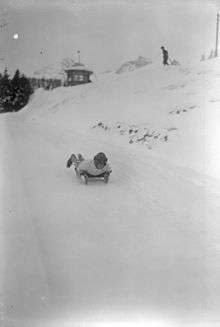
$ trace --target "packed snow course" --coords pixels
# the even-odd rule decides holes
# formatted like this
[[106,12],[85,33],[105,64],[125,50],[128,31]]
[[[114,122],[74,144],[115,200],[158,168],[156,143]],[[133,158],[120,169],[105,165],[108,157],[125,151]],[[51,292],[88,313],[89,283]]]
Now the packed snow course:
[[[219,280],[220,268],[220,150],[219,146],[220,132],[220,61],[212,59],[192,67],[170,66],[165,68],[153,63],[131,72],[120,74],[109,73],[98,76],[94,83],[67,88],[61,87],[51,91],[37,90],[26,107],[18,113],[0,115],[1,145],[1,189],[2,193],[1,220],[1,237],[2,267],[0,271],[3,282],[1,296],[1,321],[7,326],[15,327],[62,326],[154,326],[158,327],[181,326],[217,326],[219,322],[220,284]],[[66,169],[66,161],[71,153],[81,153],[89,159],[100,151],[106,152],[113,171],[108,184],[90,181],[86,186],[76,178],[72,169]]]

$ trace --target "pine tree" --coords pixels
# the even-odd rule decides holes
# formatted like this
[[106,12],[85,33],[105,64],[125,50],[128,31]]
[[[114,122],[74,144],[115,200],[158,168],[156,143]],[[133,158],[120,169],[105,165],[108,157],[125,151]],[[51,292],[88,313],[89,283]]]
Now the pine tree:
[[16,70],[16,71],[12,80],[11,79],[11,83],[12,95],[11,100],[13,108],[13,111],[17,111],[24,107],[28,102],[31,94],[33,93],[32,88],[29,80],[24,75],[20,76],[20,74],[19,70]]
[[17,69],[12,79],[10,81],[6,68],[4,74],[0,82],[0,107],[2,107],[4,112],[11,111],[17,111],[24,107],[28,102],[30,97],[30,96],[33,92],[29,79],[27,78],[23,75],[21,77],[19,70]]
[[12,107],[11,102],[11,97],[12,93],[10,80],[9,77],[7,70],[7,68],[5,68],[3,77],[1,78],[0,85],[0,108],[1,106],[4,111],[11,111]]
[[18,106],[18,102],[19,88],[20,73],[18,69],[17,69],[14,75],[14,76],[11,81],[11,89],[12,93],[11,98],[11,102],[13,107],[13,111],[16,111]]

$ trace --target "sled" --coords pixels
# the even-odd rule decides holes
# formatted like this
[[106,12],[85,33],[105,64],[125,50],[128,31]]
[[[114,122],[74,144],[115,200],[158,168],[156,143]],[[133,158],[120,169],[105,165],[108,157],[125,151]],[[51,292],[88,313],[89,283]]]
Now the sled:
[[[82,181],[86,184],[88,184],[88,181],[91,180],[95,181],[102,180],[106,183],[108,183],[109,179],[109,177],[110,173],[105,173],[98,175],[94,176],[96,175],[91,175],[86,172],[81,172],[79,177],[80,177]],[[76,174],[78,177],[78,173],[76,170]]]

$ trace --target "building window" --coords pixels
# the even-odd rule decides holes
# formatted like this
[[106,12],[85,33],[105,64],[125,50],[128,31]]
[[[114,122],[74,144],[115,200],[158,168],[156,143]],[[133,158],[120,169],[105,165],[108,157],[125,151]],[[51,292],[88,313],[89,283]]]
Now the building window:
[[81,74],[77,74],[73,76],[75,77],[73,79],[75,82],[80,81],[84,81],[84,76]]

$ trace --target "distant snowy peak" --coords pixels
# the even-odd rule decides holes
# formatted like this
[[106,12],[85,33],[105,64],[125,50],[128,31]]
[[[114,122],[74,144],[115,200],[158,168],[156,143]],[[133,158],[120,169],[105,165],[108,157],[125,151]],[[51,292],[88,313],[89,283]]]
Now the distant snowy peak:
[[153,62],[149,59],[144,58],[146,57],[139,56],[138,58],[134,60],[128,61],[122,64],[119,69],[116,70],[116,73],[119,74],[135,70],[144,66],[152,63]]

